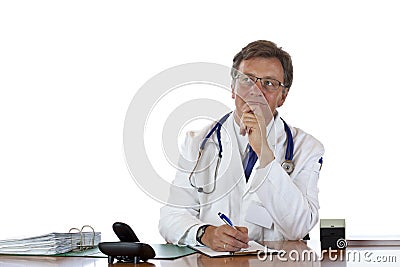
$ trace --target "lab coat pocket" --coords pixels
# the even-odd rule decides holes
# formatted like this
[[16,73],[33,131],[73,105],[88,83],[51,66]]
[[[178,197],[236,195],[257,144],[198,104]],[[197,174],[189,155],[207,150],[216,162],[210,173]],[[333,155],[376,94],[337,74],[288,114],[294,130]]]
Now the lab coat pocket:
[[271,229],[272,225],[273,222],[271,217],[267,210],[260,204],[256,202],[253,202],[249,205],[245,218],[246,221],[260,226],[266,228]]

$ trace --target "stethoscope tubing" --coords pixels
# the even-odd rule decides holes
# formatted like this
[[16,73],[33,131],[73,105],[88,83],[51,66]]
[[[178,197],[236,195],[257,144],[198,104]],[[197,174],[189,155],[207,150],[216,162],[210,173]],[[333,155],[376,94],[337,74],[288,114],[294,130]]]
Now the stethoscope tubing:
[[[222,159],[222,152],[223,152],[221,140],[221,129],[224,122],[225,122],[232,112],[226,114],[218,121],[204,138],[200,146],[197,160],[195,165],[189,176],[189,180],[190,184],[193,188],[197,189],[198,192],[206,194],[210,194],[214,192],[216,187],[216,180],[221,159]],[[209,191],[205,191],[203,187],[199,187],[194,183],[192,181],[192,177],[197,168],[202,156],[206,144],[208,140],[214,133],[214,131],[217,135],[218,145],[218,150],[219,150],[218,154],[217,163],[214,172],[214,177],[213,188]],[[287,136],[287,145],[285,155],[285,160],[282,164],[282,166],[289,175],[294,169],[293,157],[294,153],[294,143],[292,134],[290,129],[286,122],[281,118],[284,124],[284,128]]]

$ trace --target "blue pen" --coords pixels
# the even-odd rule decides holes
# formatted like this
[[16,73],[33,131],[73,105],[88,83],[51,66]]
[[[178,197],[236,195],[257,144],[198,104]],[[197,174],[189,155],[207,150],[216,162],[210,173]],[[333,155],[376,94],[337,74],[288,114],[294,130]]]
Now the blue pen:
[[223,221],[228,225],[235,228],[236,230],[236,228],[233,224],[231,220],[224,214],[220,212],[218,212],[218,215],[221,219]]

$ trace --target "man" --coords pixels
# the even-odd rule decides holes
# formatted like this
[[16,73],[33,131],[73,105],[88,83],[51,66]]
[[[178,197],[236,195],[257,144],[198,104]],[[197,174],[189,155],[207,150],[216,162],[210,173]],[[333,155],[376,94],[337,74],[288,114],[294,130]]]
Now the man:
[[[243,48],[233,59],[232,78],[232,96],[235,100],[235,111],[222,123],[224,130],[217,134],[213,133],[209,139],[222,148],[224,157],[217,163],[215,149],[204,150],[198,163],[198,150],[207,134],[217,124],[213,124],[199,132],[191,132],[187,135],[179,165],[186,171],[178,171],[173,184],[180,186],[180,190],[171,188],[170,197],[171,203],[183,203],[184,208],[167,205],[161,208],[159,227],[160,233],[170,243],[194,245],[203,244],[217,251],[234,251],[247,247],[248,240],[298,240],[306,236],[318,221],[318,181],[324,149],[320,142],[300,129],[288,126],[279,116],[277,108],[284,104],[292,83],[293,69],[290,55],[270,41],[255,41]],[[228,216],[236,227],[225,224],[218,216],[219,211]],[[192,159],[193,163],[187,163],[185,159]]]

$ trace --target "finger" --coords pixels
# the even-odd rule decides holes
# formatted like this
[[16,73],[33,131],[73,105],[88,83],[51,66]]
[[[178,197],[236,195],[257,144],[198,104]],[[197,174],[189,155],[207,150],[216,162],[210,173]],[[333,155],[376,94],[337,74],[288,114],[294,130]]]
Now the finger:
[[243,113],[242,116],[244,118],[250,118],[263,119],[265,118],[264,113],[260,112],[256,112],[258,113]]
[[242,227],[236,226],[236,229],[245,234],[248,235],[248,228],[246,227]]
[[221,251],[227,251],[231,252],[238,251],[242,248],[233,246],[231,244],[227,243],[222,243],[222,245],[220,247]]
[[247,120],[247,119],[243,121],[243,126],[247,128],[254,128],[252,129],[258,128],[265,127],[256,120],[251,119]]
[[251,117],[247,118],[243,118],[242,122],[247,125],[248,124],[252,124],[250,123],[255,124],[259,124],[259,122],[256,118],[252,118]]
[[266,123],[267,120],[270,121],[272,117],[272,113],[269,110],[269,108],[267,109],[264,107],[255,106],[252,112],[243,112],[242,115],[241,119],[243,120],[247,118],[253,118],[257,120],[262,123]]
[[225,249],[229,248],[228,252],[229,251],[232,251],[241,249],[242,248],[247,248],[248,246],[249,245],[245,242],[243,242],[231,236],[226,235],[222,240],[223,243],[226,244],[225,247]]
[[249,127],[247,126],[252,126],[258,124],[258,120],[254,117],[248,116],[243,116],[241,120],[241,122],[244,126]]
[[241,118],[240,116],[240,120],[248,119],[253,118],[255,118],[255,115],[252,113],[242,113]]
[[243,114],[240,118],[240,124],[239,122],[240,130],[240,134],[244,136],[246,134],[247,130],[245,125],[242,119],[243,118]]
[[241,241],[236,240],[235,238],[231,236],[233,233],[233,236],[235,232],[240,232],[234,228],[230,226],[226,225],[222,225],[220,226],[215,228],[214,232],[214,236],[212,240],[211,245],[210,247],[214,250],[219,251],[235,251],[242,248],[246,247],[246,244],[242,244]]
[[241,120],[248,120],[261,121],[265,118],[264,117],[253,113],[243,113],[242,118],[241,116]]
[[259,105],[251,105],[250,107],[252,111],[252,113],[257,114],[262,114],[261,109]]
[[242,113],[252,113],[253,112],[251,108],[248,104],[244,105],[242,107]]
[[236,230],[232,236],[233,237],[237,240],[238,240],[243,243],[247,244],[249,241],[248,234],[247,232],[243,232],[239,230]]
[[250,113],[242,113],[242,115],[240,119],[240,134],[244,136],[247,134],[245,133],[249,134],[251,133],[250,124],[251,122],[255,122],[254,123],[258,120],[254,117],[254,114]]
[[246,126],[241,122],[240,125],[240,135],[245,136],[247,132]]
[[247,245],[248,241],[249,241],[247,233],[239,231],[239,230],[233,227],[229,227],[229,228],[224,229],[224,235],[226,235],[227,239],[227,243],[233,246],[239,247],[243,247],[243,245]]
[[265,121],[262,120],[257,118],[248,116],[244,116],[242,120],[242,124],[246,127],[257,128],[255,127],[259,128],[266,127],[265,125]]

